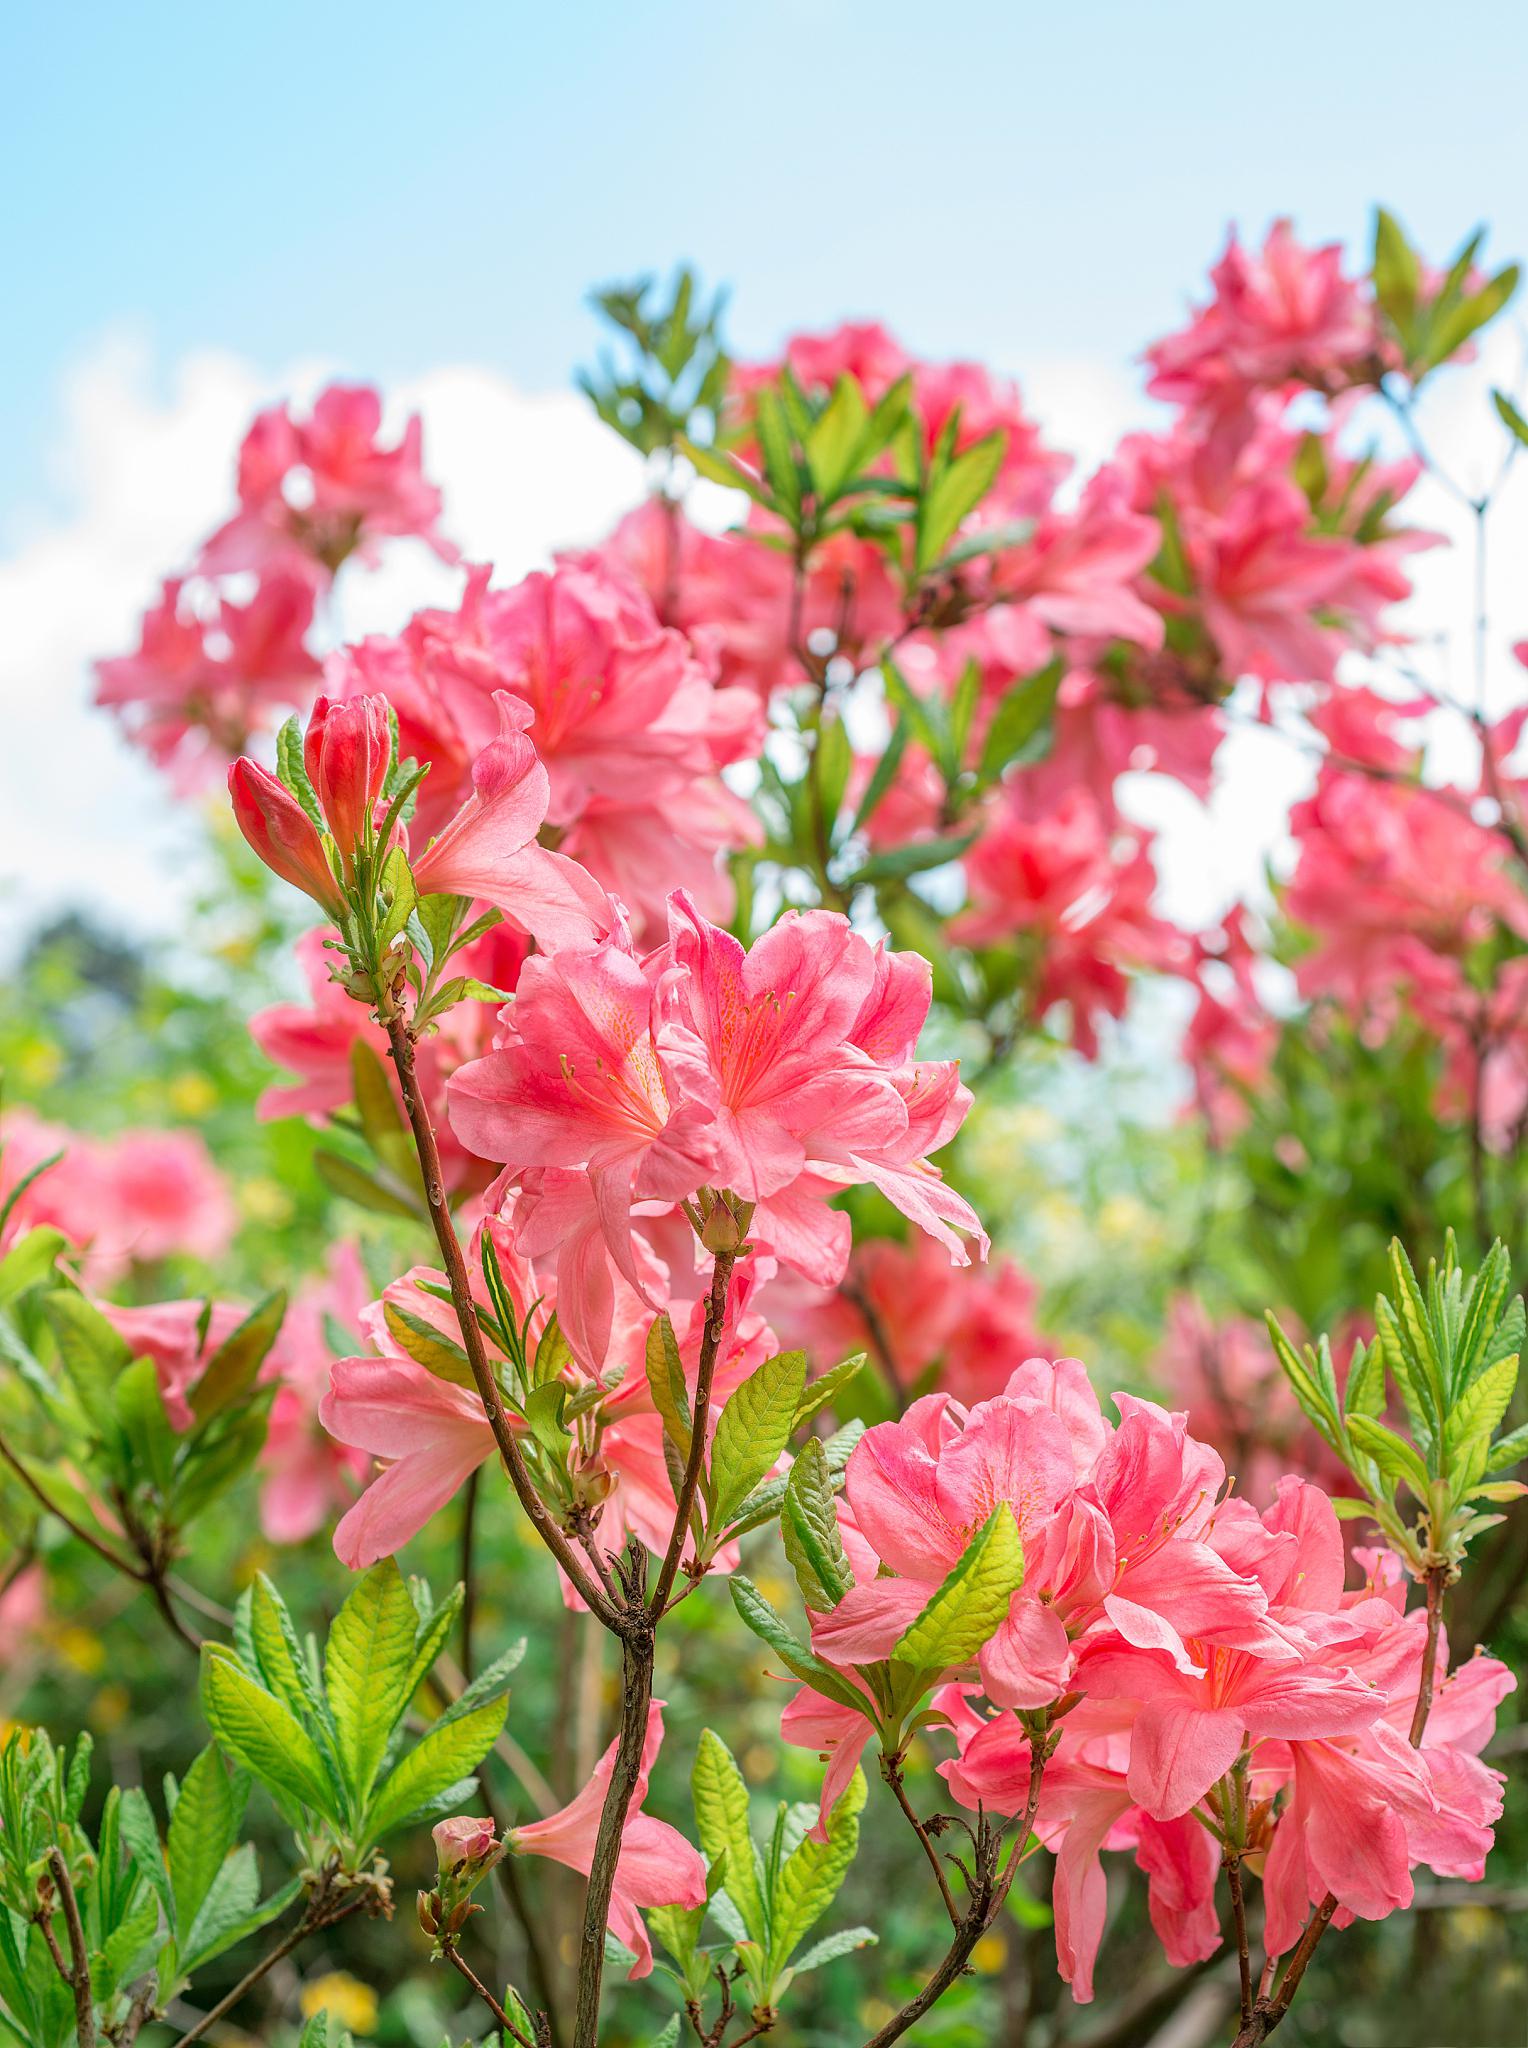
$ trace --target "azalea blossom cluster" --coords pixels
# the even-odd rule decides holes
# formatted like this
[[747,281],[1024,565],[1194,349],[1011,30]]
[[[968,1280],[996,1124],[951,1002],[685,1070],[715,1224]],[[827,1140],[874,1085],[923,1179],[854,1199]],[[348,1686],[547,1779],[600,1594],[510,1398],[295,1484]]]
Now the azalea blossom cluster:
[[227,1252],[238,1222],[232,1194],[199,1135],[191,1130],[135,1129],[104,1139],[85,1137],[16,1107],[0,1119],[0,1253],[30,1230],[45,1226],[58,1232],[79,1259],[91,1284],[104,1287],[122,1279],[133,1266],[148,1267],[175,1256],[210,1262]]
[[96,702],[115,711],[130,736],[187,791],[203,787],[258,734],[271,730],[279,714],[311,703],[322,668],[314,646],[316,608],[347,561],[375,564],[383,541],[400,536],[422,539],[447,561],[455,553],[437,532],[441,495],[422,473],[422,422],[413,416],[394,445],[383,440],[381,397],[370,387],[333,384],[322,390],[305,417],[283,403],[260,412],[245,436],[237,461],[237,511],[204,542],[189,570],[166,581],[158,601],[144,613],[136,650],[98,662]]
[[1213,1893],[1227,1849],[1263,1876],[1268,1954],[1288,1954],[1314,1906],[1330,1892],[1340,1921],[1381,1918],[1410,1902],[1414,1867],[1478,1879],[1501,1807],[1501,1775],[1477,1760],[1514,1677],[1498,1660],[1479,1654],[1448,1677],[1446,1644],[1433,1646],[1439,1682],[1418,1748],[1409,1743],[1430,1639],[1421,1609],[1407,1610],[1401,1567],[1389,1552],[1357,1552],[1364,1584],[1346,1591],[1347,1554],[1330,1500],[1314,1483],[1287,1476],[1263,1513],[1228,1492],[1225,1464],[1175,1413],[1123,1394],[1112,1425],[1078,1360],[1022,1364],[1001,1395],[970,1408],[941,1393],[915,1402],[901,1420],[870,1428],[851,1454],[837,1521],[850,1581],[836,1603],[810,1615],[812,1650],[863,1702],[859,1709],[804,1685],[782,1715],[785,1739],[826,1753],[825,1815],[884,1721],[909,1630],[986,1525],[1009,1516],[1022,1550],[1022,1581],[967,1667],[947,1671],[932,1703],[956,1750],[940,1768],[956,1801],[973,1812],[1025,1811],[1038,1743],[1048,1741],[1034,1829],[1056,1858],[1054,1902],[1059,1969],[1078,2000],[1090,1998],[1106,1903],[1101,1851],[1130,1850],[1149,1880],[1152,1921],[1174,1965],[1213,1956],[1223,1939]]

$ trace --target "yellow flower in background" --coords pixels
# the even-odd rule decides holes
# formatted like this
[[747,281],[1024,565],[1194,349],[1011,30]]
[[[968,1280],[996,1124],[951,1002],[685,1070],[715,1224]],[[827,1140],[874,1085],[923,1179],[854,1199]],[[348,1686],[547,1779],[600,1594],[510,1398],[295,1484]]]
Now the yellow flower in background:
[[989,1932],[976,1943],[971,1953],[971,1965],[977,1973],[985,1975],[995,1974],[1002,1966],[1007,1956],[1007,1942],[1001,1934]]
[[167,1090],[167,1101],[175,1114],[186,1119],[200,1119],[211,1113],[218,1103],[218,1094],[214,1085],[206,1075],[195,1071],[188,1071],[174,1077]]
[[304,2018],[310,2019],[320,2012],[328,2012],[344,2027],[357,2034],[369,2034],[376,2025],[379,2009],[377,1997],[373,1989],[347,1972],[336,1971],[325,1974],[302,1988],[300,2003]]
[[85,1676],[93,1676],[99,1673],[105,1661],[105,1650],[98,1635],[86,1628],[73,1624],[60,1623],[50,1631],[50,1640],[60,1659]]
[[255,1177],[241,1184],[239,1192],[240,1205],[249,1221],[278,1227],[285,1224],[293,1214],[293,1203],[287,1192],[274,1180],[264,1177]]

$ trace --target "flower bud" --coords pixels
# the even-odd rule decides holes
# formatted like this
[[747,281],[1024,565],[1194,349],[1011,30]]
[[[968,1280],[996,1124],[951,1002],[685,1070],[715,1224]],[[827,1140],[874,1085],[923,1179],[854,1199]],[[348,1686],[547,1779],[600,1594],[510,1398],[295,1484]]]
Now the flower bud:
[[343,918],[347,904],[329,863],[322,838],[299,802],[279,780],[245,756],[230,766],[228,781],[235,817],[243,835],[262,861],[283,879],[308,894],[336,921]]
[[444,1879],[471,1876],[490,1866],[490,1860],[498,1861],[498,1846],[493,1819],[460,1816],[440,1821],[432,1830],[440,1876]]
[[346,855],[354,849],[372,820],[387,777],[392,752],[386,700],[380,693],[336,702],[322,696],[316,701],[303,746],[306,770],[337,844]]

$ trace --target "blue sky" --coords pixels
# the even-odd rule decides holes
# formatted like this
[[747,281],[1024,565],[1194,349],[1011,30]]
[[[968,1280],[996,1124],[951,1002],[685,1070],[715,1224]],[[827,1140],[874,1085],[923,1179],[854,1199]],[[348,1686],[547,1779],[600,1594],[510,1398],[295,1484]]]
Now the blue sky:
[[[1375,198],[1394,206],[1435,260],[1486,218],[1495,259],[1528,254],[1528,176],[1521,139],[1528,56],[1521,0],[1362,9],[1355,0],[1287,0],[1276,14],[1226,5],[874,0],[632,0],[537,7],[469,0],[431,10],[395,0],[182,4],[182,0],[11,0],[0,8],[0,181],[7,304],[0,416],[0,706],[10,743],[0,767],[0,896],[31,918],[87,897],[143,930],[172,931],[197,873],[198,822],[91,703],[91,660],[131,644],[142,609],[228,508],[235,446],[256,406],[335,374],[378,381],[396,417],[417,406],[452,538],[507,577],[606,530],[642,488],[631,453],[595,423],[569,381],[597,341],[588,288],[687,259],[733,291],[728,331],[741,355],[769,352],[790,329],[878,314],[922,355],[975,357],[1017,375],[1050,441],[1095,462],[1143,413],[1137,352],[1179,320],[1235,219],[1254,234],[1288,211],[1306,238],[1364,244]],[[1208,914],[1258,879],[1306,765],[1235,748],[1209,811],[1158,778],[1143,778],[1141,821],[1157,825],[1165,898],[1186,916]],[[454,601],[456,582],[405,548],[345,588],[336,631],[393,630],[417,603]],[[1439,419],[1442,441],[1494,466],[1501,436],[1483,386],[1522,388],[1522,313]],[[1420,560],[1415,629],[1451,637],[1469,631],[1468,558],[1442,549]],[[1504,626],[1528,632],[1528,501],[1494,553]],[[1417,516],[1447,531],[1460,515],[1423,490]]]
[[1361,235],[1371,199],[1384,196],[1437,252],[1486,215],[1503,254],[1528,249],[1528,181],[1521,138],[1528,38],[1520,5],[1390,5],[1379,14],[1346,0],[1255,10],[1222,4],[916,5],[827,0],[526,6],[474,0],[444,7],[264,0],[260,7],[16,0],[0,13],[0,72],[10,83],[0,148],[12,288],[0,422],[11,482],[0,484],[0,520],[44,485],[60,373],[112,325],[137,328],[163,356],[214,346],[266,368],[313,356],[392,382],[450,360],[490,365],[530,389],[562,383],[593,337],[581,299],[590,283],[687,258],[735,286],[732,334],[745,350],[848,313],[880,312],[920,350],[1014,360],[1037,351],[1119,363],[1175,317],[1234,216],[1257,225],[1288,209],[1311,236]]

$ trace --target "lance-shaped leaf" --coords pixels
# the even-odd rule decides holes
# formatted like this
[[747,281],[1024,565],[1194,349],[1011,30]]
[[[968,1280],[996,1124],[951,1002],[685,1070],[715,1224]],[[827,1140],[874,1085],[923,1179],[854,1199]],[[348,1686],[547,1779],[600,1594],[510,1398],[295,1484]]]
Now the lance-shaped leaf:
[[195,1758],[180,1787],[167,1832],[168,1863],[174,1893],[175,1925],[183,1930],[191,1928],[233,1843],[238,1822],[233,1788],[218,1750],[210,1745]]
[[188,1401],[198,1422],[206,1422],[249,1391],[281,1327],[288,1297],[279,1288],[266,1296],[213,1353],[191,1391]]
[[364,1832],[368,1841],[376,1841],[472,1773],[502,1732],[507,1710],[504,1699],[492,1700],[451,1721],[439,1723],[408,1750],[378,1790],[367,1813]]
[[731,1395],[717,1424],[711,1450],[712,1527],[721,1527],[779,1458],[787,1444],[805,1386],[806,1360],[803,1351],[780,1353],[764,1361]]
[[839,1530],[833,1482],[820,1439],[811,1438],[797,1458],[788,1477],[781,1509],[781,1528],[786,1556],[794,1571],[806,1608],[824,1614],[837,1606],[854,1582]]
[[688,1454],[692,1432],[691,1416],[682,1361],[671,1321],[666,1311],[656,1317],[647,1334],[645,1356],[647,1381],[654,1406],[663,1420],[666,1436],[683,1458]]
[[325,1687],[335,1729],[341,1768],[357,1813],[367,1800],[392,1731],[408,1704],[407,1686],[413,1667],[418,1615],[394,1558],[388,1557],[366,1572],[352,1589],[330,1628],[324,1655]]
[[201,1697],[207,1720],[223,1749],[243,1764],[285,1804],[297,1802],[338,1823],[342,1821],[339,1793],[311,1736],[287,1707],[243,1672],[233,1654],[220,1645],[203,1645]]
[[952,1571],[896,1644],[892,1657],[920,1672],[952,1670],[968,1662],[1007,1617],[1012,1595],[1021,1587],[1024,1574],[1023,1546],[1011,1506],[1002,1501],[973,1539]]
[[1007,449],[1007,434],[999,430],[983,437],[945,464],[934,467],[918,508],[914,567],[921,576],[934,567],[966,517],[975,510],[996,480]]
[[746,1786],[727,1745],[711,1729],[704,1729],[700,1737],[690,1782],[701,1847],[710,1865],[725,1860],[725,1891],[742,1918],[750,1936],[762,1945],[769,1934],[761,1865],[749,1826],[749,1804]]
[[770,1897],[769,1973],[780,1972],[803,1937],[828,1909],[840,1889],[858,1848],[860,1814],[866,1799],[865,1775],[858,1769],[834,1807],[828,1822],[826,1841],[813,1840],[810,1834],[796,1846],[776,1875]]
[[424,1317],[394,1301],[383,1299],[383,1313],[386,1327],[405,1354],[436,1377],[450,1383],[466,1387],[474,1384],[471,1368],[464,1347]]
[[794,1676],[822,1694],[871,1718],[871,1704],[864,1694],[796,1637],[772,1606],[743,1573],[733,1573],[727,1582],[733,1602],[744,1624],[767,1645]]

